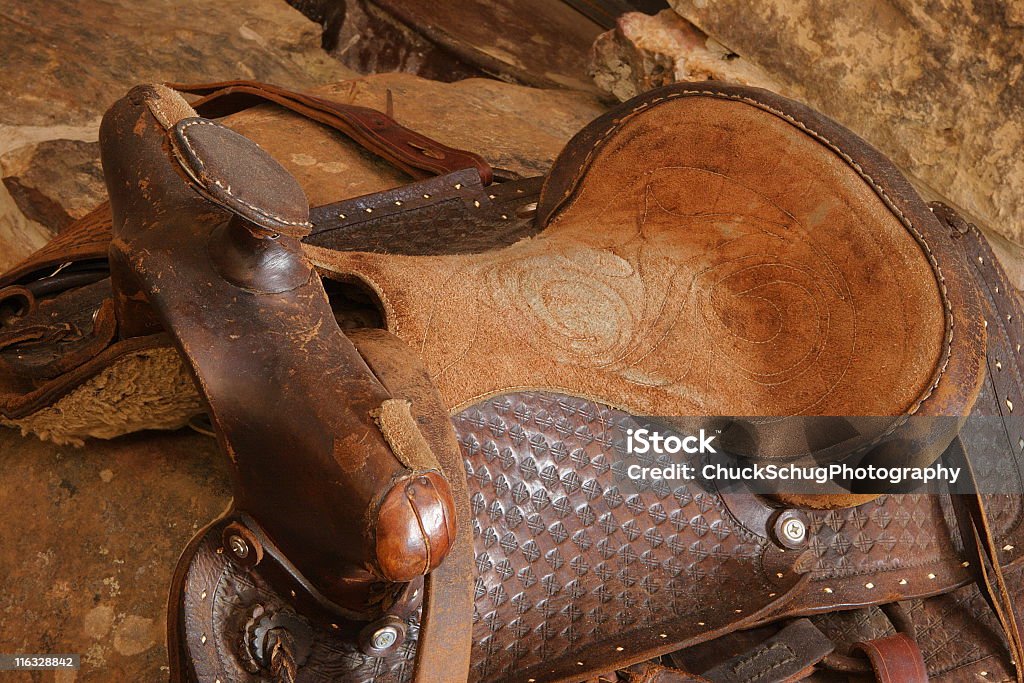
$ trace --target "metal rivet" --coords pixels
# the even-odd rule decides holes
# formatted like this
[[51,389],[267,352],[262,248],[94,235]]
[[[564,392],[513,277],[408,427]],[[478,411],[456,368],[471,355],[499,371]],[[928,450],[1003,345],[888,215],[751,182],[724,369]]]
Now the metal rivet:
[[833,593],[833,589],[828,587],[824,587],[822,591],[828,594],[832,594]]
[[480,203],[478,200],[474,200],[474,202],[473,203],[475,208],[479,208],[480,207]]
[[668,634],[662,633],[658,635],[661,638],[665,638],[669,637],[666,635]]
[[700,622],[698,622],[698,626],[700,626],[702,627],[706,625],[706,623],[702,621]]
[[202,634],[200,639],[202,644],[205,644],[207,641],[207,636],[204,634]]
[[1004,546],[1003,546],[1002,550],[1005,551],[1012,551],[1015,547],[1015,546],[1008,544]]
[[250,550],[248,545],[242,537],[238,535],[232,535],[229,539],[229,546],[232,553],[238,558],[243,559],[249,555]]
[[459,189],[461,189],[462,185],[461,183],[456,183],[454,187],[458,190]]
[[873,589],[874,589],[875,585],[871,582],[869,582],[865,584],[865,588],[870,590]]
[[341,219],[345,219],[348,217],[343,213],[339,213],[338,216]]
[[425,199],[429,199],[431,195],[429,194],[423,194],[423,198]]
[[614,649],[618,652],[620,652],[624,651],[624,648],[620,646],[618,646]]
[[784,510],[779,513],[771,527],[771,534],[777,543],[784,548],[793,550],[800,549],[805,546],[808,539],[808,522],[806,516],[798,510]]
[[393,203],[397,206],[402,206],[402,201],[398,200],[397,200]]
[[966,568],[970,566],[970,562],[966,561],[965,561],[961,563],[962,568],[963,567]]
[[369,207],[367,207],[366,209],[365,207],[365,212],[368,213],[372,213],[373,211],[373,209]]
[[928,579],[931,580],[933,580],[937,578],[935,574],[933,573],[929,573],[928,575]]
[[899,580],[899,585],[907,585],[908,583],[907,579],[904,578]]
[[398,638],[398,633],[394,626],[386,626],[374,632],[371,638],[371,642],[374,648],[380,650],[386,649],[395,643]]

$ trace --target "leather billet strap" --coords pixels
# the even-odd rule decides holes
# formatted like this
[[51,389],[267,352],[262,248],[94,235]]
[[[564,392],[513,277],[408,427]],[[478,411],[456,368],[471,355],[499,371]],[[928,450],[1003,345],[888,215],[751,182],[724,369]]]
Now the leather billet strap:
[[111,271],[121,337],[143,336],[167,329],[207,402],[220,445],[233,464],[234,512],[256,522],[238,534],[256,546],[263,534],[320,596],[354,618],[371,618],[387,605],[371,602],[370,586],[382,582],[406,582],[437,568],[455,543],[456,517],[453,493],[432,444],[419,428],[407,400],[393,395],[377,378],[337,324],[318,276],[304,257],[296,235],[308,226],[308,208],[294,179],[259,148],[226,128],[197,117],[178,95],[163,87],[135,88],[108,112],[101,125],[100,144],[113,215]]
[[[980,493],[956,497],[960,533],[966,548],[973,552],[976,559],[977,580],[985,598],[994,613],[1005,636],[1018,683],[1024,682],[1024,645],[1015,607],[1015,597],[1008,588],[1000,561],[1000,547],[995,537],[983,497]],[[962,440],[958,437],[950,447],[956,462],[961,463],[969,483],[974,490],[978,491],[977,475],[971,463],[970,456]]]
[[445,444],[437,450],[439,463],[451,487],[457,516],[467,522],[460,524],[455,542],[446,561],[425,577],[426,587],[416,654],[416,683],[434,683],[441,672],[452,680],[465,680],[470,666],[473,601],[473,570],[475,557],[470,523],[471,514],[465,470],[447,411],[421,360],[398,338],[382,330],[365,329],[351,333],[352,340],[372,371],[390,391],[409,400],[424,412],[418,417],[431,442]]
[[493,171],[488,163],[477,154],[449,147],[401,125],[387,114],[370,108],[336,102],[312,95],[290,91],[273,85],[251,81],[237,80],[206,84],[167,84],[177,91],[202,96],[192,105],[206,117],[218,118],[259,103],[272,102],[324,124],[346,135],[362,147],[380,156],[417,179],[450,173],[467,168],[476,169],[483,184],[488,185],[492,181]]

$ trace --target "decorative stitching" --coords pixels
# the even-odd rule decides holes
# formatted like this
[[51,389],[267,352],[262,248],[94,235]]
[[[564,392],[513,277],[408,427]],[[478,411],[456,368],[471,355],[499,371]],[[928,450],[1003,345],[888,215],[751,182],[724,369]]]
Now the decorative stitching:
[[206,125],[218,128],[224,128],[218,124],[204,119],[196,119],[179,125],[180,135],[182,140],[198,164],[205,179],[223,190],[229,197],[260,215],[274,220],[283,224],[295,227],[311,229],[313,225],[308,221],[291,221],[252,204],[234,194],[229,186],[225,186],[221,181],[205,174],[205,163],[192,145],[187,135],[186,129],[191,126],[198,125]]
[[853,452],[852,455],[872,447],[907,422],[935,392],[947,370],[952,354],[954,315],[944,276],[930,245],[923,235],[913,223],[894,203],[879,184],[848,154],[823,135],[789,114],[749,96],[736,95],[707,90],[680,90],[640,103],[622,117],[615,119],[610,127],[598,136],[558,203],[557,214],[561,214],[575,203],[575,199],[565,206],[561,206],[574,192],[596,153],[610,135],[621,127],[636,114],[656,104],[686,96],[707,96],[719,99],[741,101],[773,114],[811,136],[837,154],[869,184],[887,207],[913,236],[923,250],[936,278],[945,316],[945,329],[943,358],[927,389],[888,430],[869,443]]

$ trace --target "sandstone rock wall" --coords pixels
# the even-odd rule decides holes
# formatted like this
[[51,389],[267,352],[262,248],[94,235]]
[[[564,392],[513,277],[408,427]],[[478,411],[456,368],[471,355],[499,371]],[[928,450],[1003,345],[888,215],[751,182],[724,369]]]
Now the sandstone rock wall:
[[342,80],[355,74],[319,49],[320,28],[281,0],[96,0],[88,2],[73,0],[5,0],[0,11],[0,127],[0,270],[6,269],[42,245],[71,218],[76,218],[103,195],[95,141],[100,117],[109,105],[137,83],[173,81],[198,82],[250,77],[300,89]]
[[1019,243],[1024,243],[1024,6],[1017,0],[711,0],[669,0],[675,14],[663,13],[655,19],[624,16],[615,32],[601,39],[593,68],[608,90],[620,97],[666,80],[710,77],[762,85],[805,102],[843,123],[889,155],[923,187],[950,200],[989,228]]

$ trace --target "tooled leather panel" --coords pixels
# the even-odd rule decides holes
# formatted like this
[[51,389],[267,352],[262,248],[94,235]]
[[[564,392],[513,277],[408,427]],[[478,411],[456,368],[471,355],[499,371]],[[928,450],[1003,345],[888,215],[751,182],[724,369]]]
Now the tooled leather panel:
[[950,535],[957,527],[946,525],[947,505],[943,497],[932,495],[906,495],[883,496],[871,502],[848,509],[810,512],[809,541],[810,554],[804,557],[804,567],[813,573],[815,581],[826,582],[837,579],[897,570],[930,567],[938,558],[959,558],[959,546]]
[[[635,425],[630,415],[580,399],[544,393],[517,393],[496,397],[463,411],[454,418],[464,452],[471,496],[477,569],[473,662],[474,680],[501,681],[507,675],[545,665],[544,671],[571,672],[573,665],[592,670],[595,664],[579,655],[584,646],[602,642],[616,647],[620,661],[639,645],[635,632],[660,624],[676,638],[694,636],[745,616],[776,598],[793,579],[791,572],[777,576],[761,563],[768,550],[765,540],[734,524],[718,496],[695,485],[657,481],[633,491],[624,475],[629,464],[651,465],[654,461],[624,452],[625,430]],[[722,595],[727,606],[709,597]]]
[[[198,541],[191,563],[182,577],[181,609],[180,618],[185,661],[192,661],[192,677],[204,683],[218,681],[222,683],[257,683],[270,679],[266,669],[246,665],[247,657],[240,646],[255,609],[261,608],[271,615],[281,612],[294,616],[288,599],[276,593],[256,572],[244,572],[234,565],[222,551],[220,532],[216,531],[207,534]],[[403,683],[412,679],[418,614],[409,619],[410,637],[396,653],[386,658],[365,657],[358,649],[352,634],[339,635],[331,630],[309,627],[308,653],[300,664],[296,683],[360,682]],[[175,610],[173,593],[171,609]]]
[[[693,640],[723,625],[739,623],[759,608],[785,595],[797,576],[782,563],[764,564],[772,555],[768,541],[735,522],[718,495],[692,484],[656,482],[631,493],[622,475],[628,464],[650,465],[653,461],[623,452],[624,430],[634,423],[629,415],[585,400],[553,394],[517,393],[491,398],[453,417],[468,474],[476,564],[472,681],[490,682],[528,671],[593,671],[657,643],[662,632],[667,644]],[[855,509],[812,514],[811,545],[804,561],[818,580],[795,591],[796,599],[781,612],[828,609],[855,600],[883,602],[901,594],[910,597],[949,589],[971,577],[947,536],[940,497],[887,496]],[[205,650],[201,637],[212,632],[226,644],[235,636],[196,621],[204,599],[214,599],[216,610],[235,611],[258,600],[285,602],[247,586],[258,579],[241,578],[217,550],[218,538],[211,538],[188,579],[191,648]],[[329,669],[343,681],[405,681],[411,679],[412,644],[384,660],[366,658],[328,633],[330,656],[345,660]],[[603,660],[583,655],[596,645],[604,646]],[[914,568],[884,584],[879,575]],[[865,582],[878,581],[878,589],[864,589]],[[211,660],[220,673],[230,668]],[[242,675],[224,680],[250,681]]]
[[[983,669],[988,674],[976,680],[1007,681],[1014,679],[1001,628],[979,587],[975,584],[970,584],[947,594],[925,599],[910,600],[900,603],[914,625],[916,640],[923,653],[930,679],[954,681],[975,679],[966,672],[973,671],[977,677]],[[813,617],[814,623],[837,645],[837,652],[848,655],[854,643],[895,634],[895,628],[877,606],[848,612],[836,612]],[[1024,589],[1024,566],[1017,565],[1004,573],[1011,593],[1019,596]],[[1018,618],[1024,615],[1024,606],[1018,605]]]

